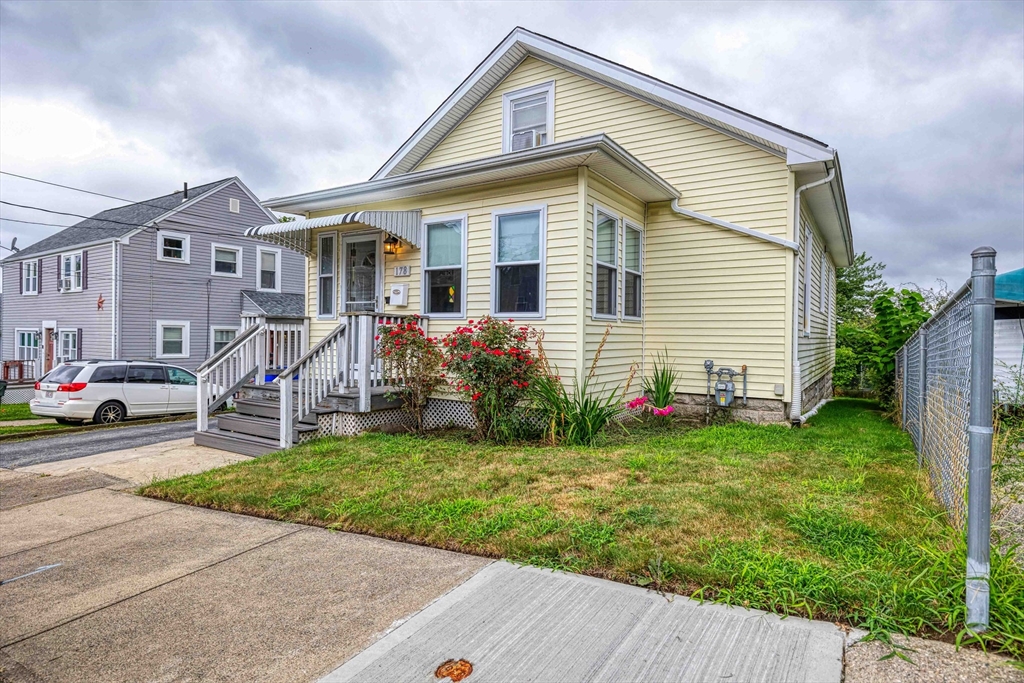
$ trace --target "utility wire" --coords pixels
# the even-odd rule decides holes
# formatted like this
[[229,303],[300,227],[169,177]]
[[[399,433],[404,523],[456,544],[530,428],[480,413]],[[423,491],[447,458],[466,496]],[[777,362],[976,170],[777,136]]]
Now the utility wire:
[[133,204],[139,204],[143,203],[97,192],[74,187],[17,174],[3,171],[0,171],[0,175],[5,175],[35,182],[61,188],[89,194],[102,197]]

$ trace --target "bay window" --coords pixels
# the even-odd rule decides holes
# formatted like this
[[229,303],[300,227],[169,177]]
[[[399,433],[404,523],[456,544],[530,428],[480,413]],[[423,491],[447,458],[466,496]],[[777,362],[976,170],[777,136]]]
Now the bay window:
[[457,218],[435,220],[424,225],[423,284],[425,295],[423,299],[423,313],[439,317],[465,317],[465,264],[467,229],[465,216]]
[[493,220],[494,265],[492,275],[492,312],[497,315],[516,314],[525,317],[544,317],[544,302],[546,207],[494,212]]
[[593,286],[594,306],[593,313],[595,317],[616,317],[618,271],[617,267],[618,255],[618,218],[603,210],[595,207],[594,214],[594,281]]

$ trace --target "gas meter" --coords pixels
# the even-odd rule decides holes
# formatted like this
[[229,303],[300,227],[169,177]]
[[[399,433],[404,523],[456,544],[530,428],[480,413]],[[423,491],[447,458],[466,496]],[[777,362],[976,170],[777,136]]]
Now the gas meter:
[[734,400],[735,386],[734,382],[720,380],[715,383],[715,388],[716,404],[719,406],[730,406]]

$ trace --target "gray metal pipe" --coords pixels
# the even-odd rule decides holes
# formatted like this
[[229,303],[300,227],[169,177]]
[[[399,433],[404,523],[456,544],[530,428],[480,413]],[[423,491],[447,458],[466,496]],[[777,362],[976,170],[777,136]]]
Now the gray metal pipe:
[[989,623],[989,593],[991,513],[991,468],[993,433],[994,294],[995,264],[996,251],[990,247],[980,247],[972,252],[972,318],[969,450],[966,590],[967,626],[977,632],[986,630]]

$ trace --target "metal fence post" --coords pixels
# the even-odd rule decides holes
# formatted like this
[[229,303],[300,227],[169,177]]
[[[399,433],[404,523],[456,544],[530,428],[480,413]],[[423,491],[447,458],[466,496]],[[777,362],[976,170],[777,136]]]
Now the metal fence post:
[[925,427],[927,420],[927,367],[928,333],[923,327],[919,333],[920,348],[919,373],[920,377],[919,382],[919,405],[918,409],[919,433],[919,445],[917,449],[917,454],[918,466],[921,467],[923,463],[923,455],[925,439]]
[[898,378],[902,378],[901,381],[901,428],[906,431],[907,429],[907,386],[908,382],[907,369],[907,348],[905,344],[901,350],[902,360],[899,364]]
[[985,631],[989,622],[989,593],[991,502],[991,465],[993,430],[993,394],[994,287],[996,251],[990,247],[980,247],[972,252],[972,323],[969,443],[966,604],[967,608],[967,625],[977,631]]

